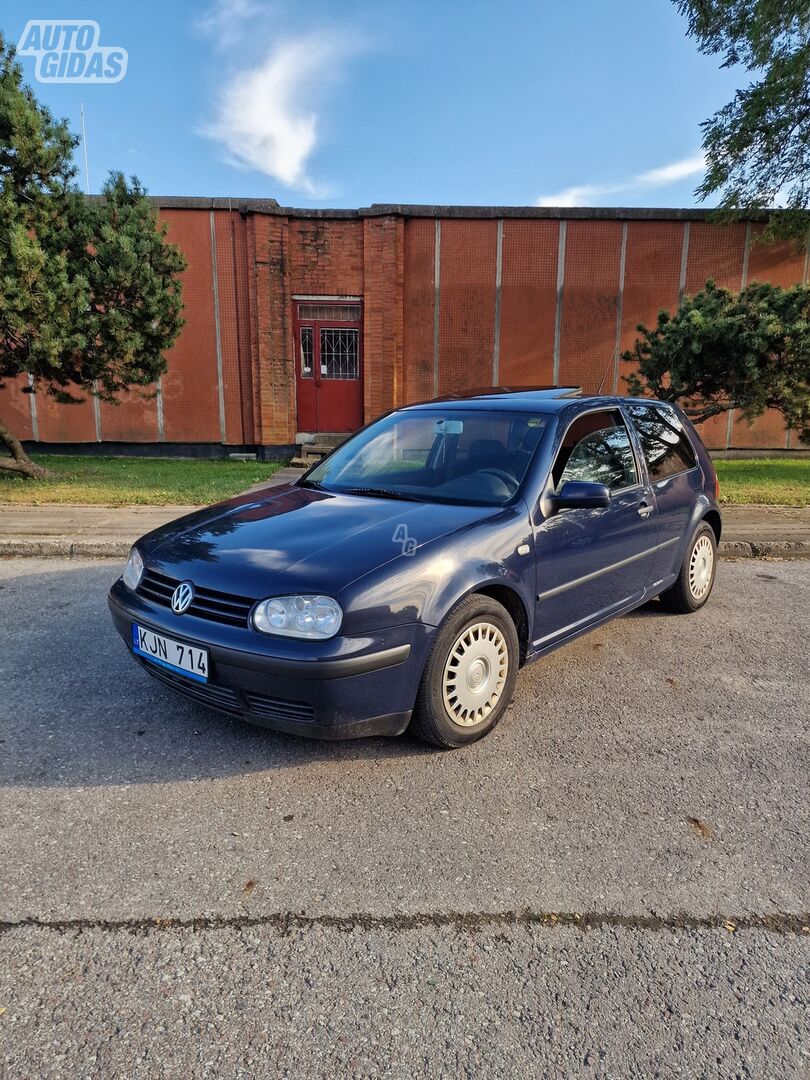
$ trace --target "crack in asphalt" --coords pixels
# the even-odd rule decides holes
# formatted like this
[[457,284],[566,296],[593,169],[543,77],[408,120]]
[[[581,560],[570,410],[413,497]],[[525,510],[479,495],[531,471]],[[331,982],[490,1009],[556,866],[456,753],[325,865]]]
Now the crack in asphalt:
[[757,930],[780,934],[802,934],[810,936],[810,912],[733,915],[696,916],[683,913],[671,915],[622,915],[614,913],[597,913],[522,911],[467,913],[457,912],[378,915],[358,913],[347,915],[307,915],[303,913],[269,913],[265,915],[203,916],[189,918],[159,917],[113,920],[85,918],[51,920],[34,917],[0,921],[0,934],[22,929],[41,929],[60,933],[98,930],[142,934],[158,931],[187,930],[194,932],[225,929],[245,929],[267,927],[286,934],[298,929],[324,928],[347,932],[358,929],[400,931],[424,928],[453,928],[461,931],[528,926],[573,928],[584,932],[612,928],[654,932],[672,930],[724,930],[729,933]]

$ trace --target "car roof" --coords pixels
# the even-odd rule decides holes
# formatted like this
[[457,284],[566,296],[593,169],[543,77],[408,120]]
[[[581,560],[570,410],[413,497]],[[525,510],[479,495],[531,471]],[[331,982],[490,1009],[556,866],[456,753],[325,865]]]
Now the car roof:
[[[552,414],[574,404],[585,407],[618,405],[621,400],[625,402],[636,400],[612,395],[583,395],[580,386],[523,386],[517,387],[493,386],[467,390],[404,406],[399,411],[414,411],[435,409],[438,405],[443,411],[464,410],[489,410],[544,413]],[[648,405],[651,399],[643,399]]]

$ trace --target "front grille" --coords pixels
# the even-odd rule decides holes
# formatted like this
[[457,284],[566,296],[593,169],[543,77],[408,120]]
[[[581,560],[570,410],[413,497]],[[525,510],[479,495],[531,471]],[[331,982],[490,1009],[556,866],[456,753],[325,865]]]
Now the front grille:
[[314,709],[312,705],[306,702],[288,701],[249,692],[245,692],[244,696],[249,712],[258,717],[270,720],[286,720],[301,723],[311,723],[315,721]]
[[196,682],[171,672],[142,658],[137,657],[144,669],[152,676],[167,686],[193,701],[237,717],[244,717],[249,714],[258,719],[270,721],[284,721],[302,723],[315,723],[314,706],[305,702],[283,700],[259,694],[239,691],[220,684]]
[[142,665],[148,673],[174,690],[195,701],[213,708],[239,716],[242,711],[238,693],[234,690],[225,686],[196,682],[173,673],[148,661],[139,658]]
[[[187,613],[211,621],[233,626],[248,627],[249,613],[254,603],[252,599],[222,592],[195,585],[195,595]],[[180,581],[152,570],[146,569],[137,590],[139,594],[161,606],[170,608],[172,594]]]

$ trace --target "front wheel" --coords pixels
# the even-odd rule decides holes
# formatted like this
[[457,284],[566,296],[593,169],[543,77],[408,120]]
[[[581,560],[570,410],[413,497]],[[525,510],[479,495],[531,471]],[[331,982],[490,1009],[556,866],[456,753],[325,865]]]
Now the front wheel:
[[422,739],[444,748],[457,748],[482,738],[494,728],[511,701],[519,664],[519,641],[513,620],[503,606],[487,596],[476,594],[460,602],[445,619],[427,662],[418,693],[410,730]]
[[669,610],[679,613],[689,613],[697,611],[707,602],[713,587],[716,569],[717,543],[714,531],[706,522],[701,522],[689,543],[678,577],[673,585],[660,597]]

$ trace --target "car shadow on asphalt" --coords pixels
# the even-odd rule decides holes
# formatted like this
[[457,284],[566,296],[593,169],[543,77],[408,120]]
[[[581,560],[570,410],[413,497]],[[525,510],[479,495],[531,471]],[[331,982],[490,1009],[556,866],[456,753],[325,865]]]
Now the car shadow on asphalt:
[[[73,787],[207,780],[283,768],[359,762],[397,761],[440,755],[439,751],[409,736],[329,742],[273,732],[218,713],[178,695],[148,676],[132,659],[112,624],[105,596],[121,567],[116,563],[10,559],[0,563],[0,716],[0,786]],[[661,603],[654,601],[624,618],[634,621],[662,615]],[[553,673],[559,652],[548,665]]]
[[331,742],[281,734],[221,715],[178,695],[149,677],[132,659],[111,622],[105,595],[120,568],[106,561],[90,565],[39,561],[34,572],[22,561],[6,560],[0,570],[0,708],[3,718],[0,733],[0,786],[72,787],[150,783],[211,779],[266,770],[351,761],[423,757],[436,751],[408,736]]

